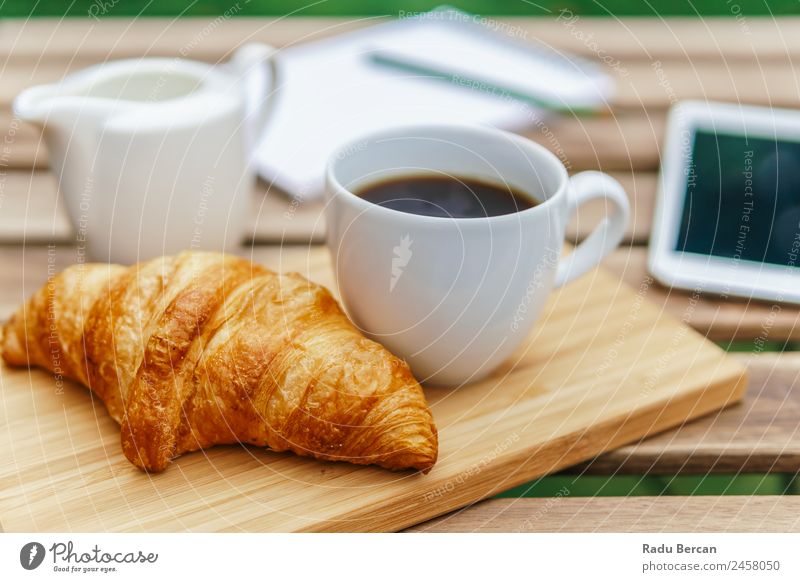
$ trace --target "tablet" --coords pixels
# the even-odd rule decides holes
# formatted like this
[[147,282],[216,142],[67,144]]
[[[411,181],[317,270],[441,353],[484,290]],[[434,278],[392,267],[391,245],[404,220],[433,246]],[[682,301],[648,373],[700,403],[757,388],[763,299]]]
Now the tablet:
[[670,109],[658,188],[656,209],[649,250],[648,266],[655,279],[669,286],[701,292],[800,304],[800,112],[796,111],[708,102],[681,102]]

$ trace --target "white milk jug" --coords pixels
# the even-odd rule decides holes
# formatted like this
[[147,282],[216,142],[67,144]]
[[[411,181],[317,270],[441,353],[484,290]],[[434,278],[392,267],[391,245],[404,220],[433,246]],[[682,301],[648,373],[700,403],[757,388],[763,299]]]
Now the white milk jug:
[[268,116],[277,81],[273,48],[253,43],[239,49],[229,63],[215,66],[200,62],[163,58],[133,59],[103,63],[71,75],[58,84],[33,87],[19,94],[13,105],[18,117],[43,127],[51,164],[76,232],[79,250],[84,249],[90,260],[130,263],[186,249],[227,250],[242,242],[254,179],[250,153]]

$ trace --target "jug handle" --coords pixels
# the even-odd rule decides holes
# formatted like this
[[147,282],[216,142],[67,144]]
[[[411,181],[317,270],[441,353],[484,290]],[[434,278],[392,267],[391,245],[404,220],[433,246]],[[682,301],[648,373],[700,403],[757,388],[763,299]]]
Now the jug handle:
[[242,80],[245,99],[245,137],[249,154],[253,153],[276,106],[279,83],[278,82],[279,73],[275,56],[277,52],[275,48],[263,43],[248,43],[237,50],[228,64]]

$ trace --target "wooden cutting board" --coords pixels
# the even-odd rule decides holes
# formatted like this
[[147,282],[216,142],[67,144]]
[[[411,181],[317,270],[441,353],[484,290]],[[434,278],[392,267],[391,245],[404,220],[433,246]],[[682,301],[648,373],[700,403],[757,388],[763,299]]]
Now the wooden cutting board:
[[[598,269],[554,294],[528,344],[489,379],[457,390],[425,389],[441,436],[439,462],[429,474],[393,473],[381,469],[320,462],[243,446],[230,446],[182,456],[163,474],[149,475],[134,468],[121,454],[118,427],[86,389],[70,383],[59,385],[45,372],[0,368],[0,522],[5,531],[179,531],[398,530],[442,514],[738,401],[746,388],[746,372],[742,366],[704,338],[647,301],[648,286],[632,290]],[[296,270],[331,288],[333,283],[326,251],[319,249],[273,256],[271,267]]]

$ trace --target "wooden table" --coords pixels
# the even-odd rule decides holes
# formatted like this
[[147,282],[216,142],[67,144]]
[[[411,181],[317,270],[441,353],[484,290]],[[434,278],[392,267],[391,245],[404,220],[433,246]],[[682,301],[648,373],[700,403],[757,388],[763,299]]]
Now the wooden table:
[[[592,118],[564,118],[530,130],[526,135],[552,149],[561,149],[572,170],[599,169],[613,173],[626,187],[635,212],[624,245],[606,261],[606,266],[653,301],[715,341],[736,341],[747,353],[739,355],[751,369],[751,384],[744,404],[606,455],[571,471],[586,474],[688,474],[797,473],[800,469],[800,355],[791,352],[765,353],[764,345],[791,347],[800,337],[798,308],[703,297],[694,305],[687,294],[658,287],[646,273],[646,244],[649,235],[666,108],[677,99],[700,98],[794,107],[800,97],[800,71],[793,64],[800,56],[800,19],[667,19],[611,19],[579,19],[570,28],[552,19],[508,19],[523,38],[542,41],[598,61],[598,49],[621,64],[613,73],[619,88],[608,112]],[[215,62],[223,60],[241,43],[256,39],[284,47],[374,23],[376,19],[221,19],[211,20],[69,20],[3,21],[0,25],[0,58],[3,64],[0,88],[0,133],[6,138],[0,161],[0,318],[4,320],[21,300],[46,280],[49,245],[70,246],[75,239],[47,166],[47,154],[36,129],[13,120],[9,103],[21,89],[34,84],[56,81],[69,72],[105,59],[142,56],[184,56]],[[424,531],[800,531],[800,496],[576,498],[566,494],[550,499],[491,499],[413,529]],[[249,243],[257,246],[255,256],[298,250],[323,241],[324,231],[320,205],[301,206],[289,220],[286,216],[287,197],[260,184],[254,191]],[[601,207],[586,207],[570,227],[569,238],[579,241],[603,213]]]

